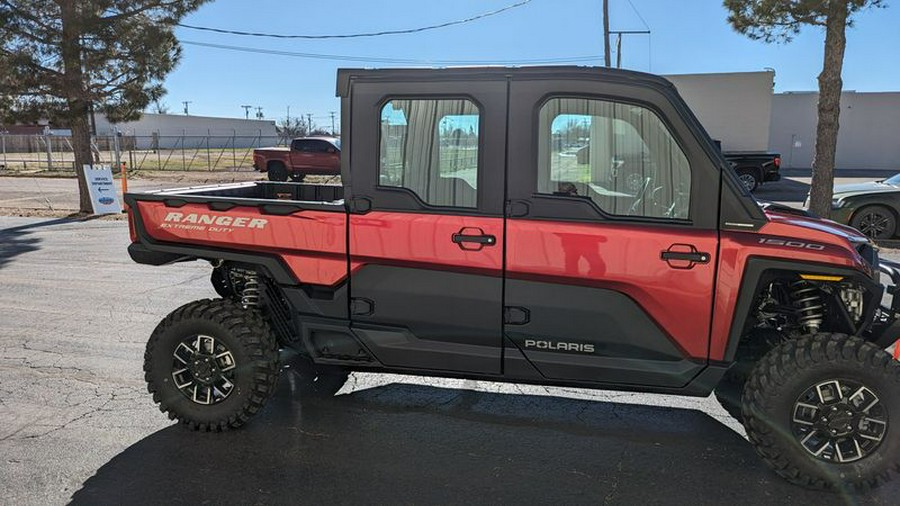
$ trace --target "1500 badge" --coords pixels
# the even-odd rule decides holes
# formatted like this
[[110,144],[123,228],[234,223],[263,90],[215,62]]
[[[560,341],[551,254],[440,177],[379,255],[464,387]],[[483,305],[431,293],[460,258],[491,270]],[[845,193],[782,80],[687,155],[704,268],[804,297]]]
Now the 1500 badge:
[[525,348],[533,348],[541,350],[554,351],[572,351],[584,353],[594,353],[595,349],[594,344],[589,344],[565,342],[558,342],[543,340],[525,339]]
[[759,238],[759,244],[775,246],[781,246],[800,249],[804,249],[816,251],[821,251],[825,249],[824,245],[791,240],[768,238]]

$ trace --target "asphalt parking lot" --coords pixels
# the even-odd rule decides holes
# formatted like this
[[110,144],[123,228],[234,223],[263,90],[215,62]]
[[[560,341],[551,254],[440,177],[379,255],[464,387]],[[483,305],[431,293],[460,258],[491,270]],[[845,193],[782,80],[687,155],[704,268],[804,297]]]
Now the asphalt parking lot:
[[209,267],[199,262],[156,268],[131,263],[125,251],[129,235],[124,221],[0,217],[0,502],[9,504],[184,503],[236,504],[305,503],[375,503],[782,504],[897,504],[900,480],[865,497],[807,491],[786,483],[761,464],[737,424],[710,398],[693,398],[357,373],[335,399],[314,402],[299,395],[286,374],[269,406],[244,429],[222,434],[196,434],[174,425],[154,406],[143,384],[142,359],[145,341],[159,320],[177,306],[196,299],[216,296],[208,283]]

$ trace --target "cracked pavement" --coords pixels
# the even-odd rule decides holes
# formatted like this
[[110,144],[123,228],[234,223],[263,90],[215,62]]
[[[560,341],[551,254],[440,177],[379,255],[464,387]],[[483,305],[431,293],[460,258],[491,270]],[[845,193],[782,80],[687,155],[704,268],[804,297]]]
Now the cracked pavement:
[[142,362],[145,340],[165,314],[191,300],[216,296],[208,282],[209,267],[198,262],[156,268],[134,264],[127,255],[128,226],[122,221],[84,221],[0,217],[0,490],[3,504],[117,503],[387,503],[459,503],[538,502],[607,504],[664,503],[896,504],[897,483],[865,498],[808,492],[785,483],[762,465],[744,438],[742,428],[711,399],[389,375],[355,373],[335,399],[315,402],[301,398],[286,374],[273,401],[244,429],[223,434],[193,434],[173,424],[154,406],[143,381]]

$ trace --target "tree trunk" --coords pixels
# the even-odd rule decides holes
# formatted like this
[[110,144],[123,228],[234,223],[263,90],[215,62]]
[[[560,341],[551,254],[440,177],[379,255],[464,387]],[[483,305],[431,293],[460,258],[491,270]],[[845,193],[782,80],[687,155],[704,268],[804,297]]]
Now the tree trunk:
[[846,41],[846,29],[848,14],[847,0],[831,0],[826,25],[825,53],[822,71],[818,78],[819,85],[818,114],[815,153],[813,164],[810,198],[810,211],[824,218],[830,218],[833,189],[835,161],[839,127],[840,103],[842,88],[842,70]]
[[69,102],[69,106],[72,116],[69,121],[72,133],[72,144],[75,162],[75,171],[77,176],[79,192],[79,207],[81,212],[88,213],[93,212],[84,166],[92,164],[92,154],[90,146],[90,130],[88,122],[88,104],[82,101]]
[[81,22],[77,8],[78,2],[64,2],[60,3],[62,28],[61,41],[61,54],[63,62],[65,90],[69,111],[68,119],[72,132],[72,141],[79,192],[79,210],[84,213],[93,212],[84,169],[84,165],[92,165],[92,158],[90,146],[90,129],[88,123],[90,104],[85,88],[82,64],[82,50],[80,42]]

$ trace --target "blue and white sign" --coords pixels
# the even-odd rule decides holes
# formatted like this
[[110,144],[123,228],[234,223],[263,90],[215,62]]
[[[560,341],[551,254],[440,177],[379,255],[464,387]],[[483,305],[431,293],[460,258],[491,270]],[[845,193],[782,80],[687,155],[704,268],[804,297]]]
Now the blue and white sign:
[[94,215],[122,213],[122,207],[119,200],[111,169],[109,166],[95,166],[85,165],[84,168]]

